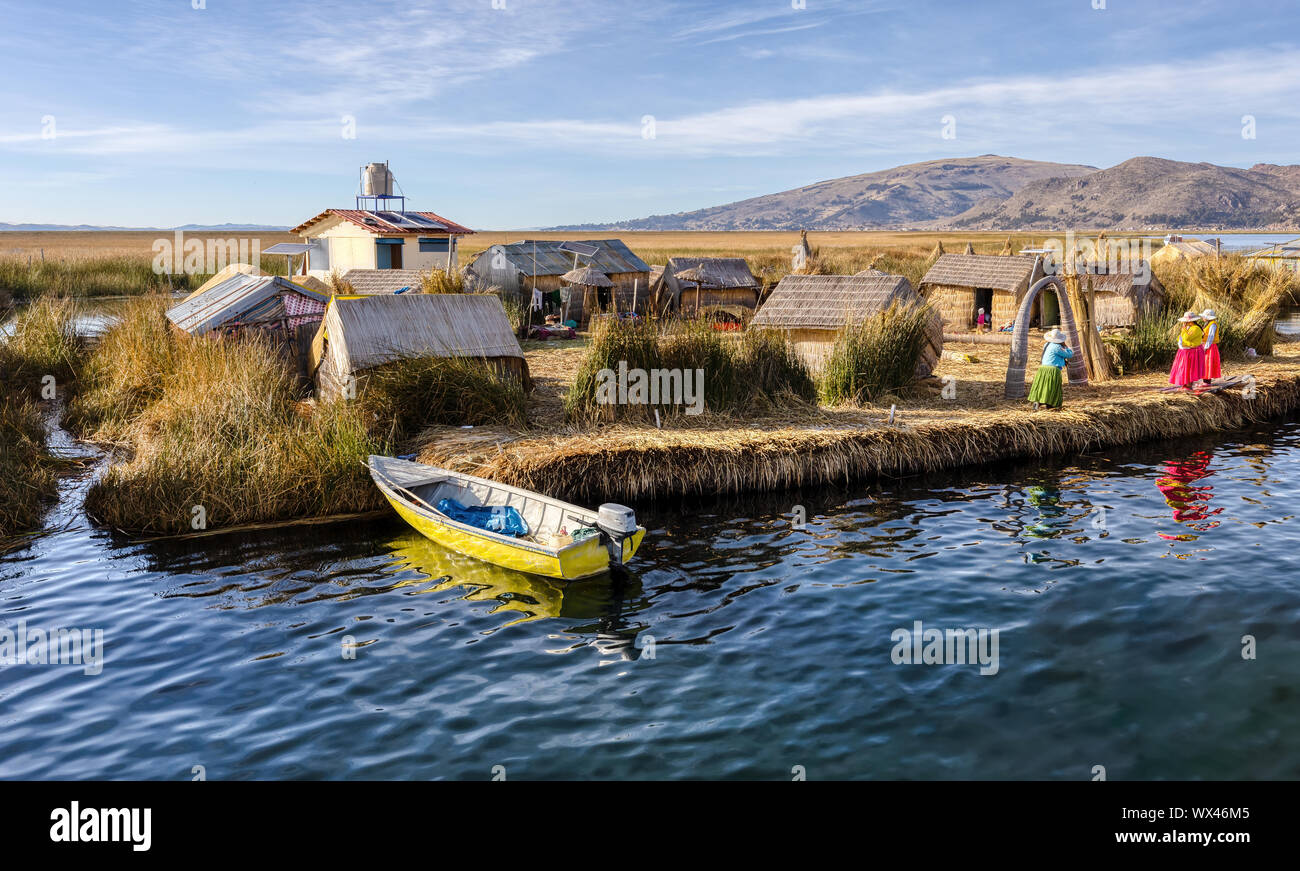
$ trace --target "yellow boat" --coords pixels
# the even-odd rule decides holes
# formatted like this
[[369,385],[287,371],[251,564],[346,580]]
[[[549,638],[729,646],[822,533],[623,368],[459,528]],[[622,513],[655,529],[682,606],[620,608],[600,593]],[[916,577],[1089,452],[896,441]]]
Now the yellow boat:
[[[612,562],[619,566],[631,561],[647,531],[637,524],[630,508],[607,503],[594,512],[537,493],[461,473],[391,457],[371,456],[367,464],[374,482],[399,515],[425,537],[449,549],[512,570],[568,580],[590,577],[608,571]],[[436,507],[441,499],[451,499],[465,506],[514,507],[527,525],[527,534],[518,537],[479,528],[456,520]]]

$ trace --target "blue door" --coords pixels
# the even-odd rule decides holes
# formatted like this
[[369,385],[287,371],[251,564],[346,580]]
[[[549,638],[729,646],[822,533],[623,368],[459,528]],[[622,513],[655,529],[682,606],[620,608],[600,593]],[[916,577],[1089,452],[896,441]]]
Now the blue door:
[[376,245],[376,269],[403,269],[402,258],[402,240],[390,240],[377,240]]

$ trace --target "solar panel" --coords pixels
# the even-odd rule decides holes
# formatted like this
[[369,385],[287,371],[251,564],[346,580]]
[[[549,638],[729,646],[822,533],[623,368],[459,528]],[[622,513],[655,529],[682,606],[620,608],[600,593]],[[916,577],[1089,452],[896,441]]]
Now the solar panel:
[[583,243],[566,241],[561,243],[558,247],[559,250],[580,255],[580,256],[591,257],[595,255],[599,250],[598,246],[591,245]]
[[374,214],[391,224],[398,227],[412,229],[445,229],[445,226],[423,216],[411,213],[402,213],[390,211],[376,211]]

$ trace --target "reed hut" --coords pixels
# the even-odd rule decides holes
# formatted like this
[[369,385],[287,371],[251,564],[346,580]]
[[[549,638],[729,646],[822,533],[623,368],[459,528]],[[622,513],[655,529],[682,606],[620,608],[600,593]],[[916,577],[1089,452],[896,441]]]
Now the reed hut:
[[1213,244],[1199,239],[1184,239],[1180,238],[1169,240],[1150,257],[1151,264],[1168,265],[1174,263],[1217,254],[1218,250]]
[[[858,323],[889,308],[893,304],[920,304],[922,300],[905,277],[868,270],[853,276],[831,275],[787,275],[777,284],[750,323],[750,328],[769,328],[783,331],[798,355],[813,373],[820,372],[837,340],[847,325]],[[917,377],[925,377],[931,374],[942,352],[943,338],[942,320],[935,311],[915,372]]]
[[[568,313],[575,309],[579,312],[578,322],[582,324],[582,316],[585,315],[588,322],[601,306],[597,304],[600,292],[607,289],[612,294],[613,282],[608,276],[596,269],[588,266],[573,269],[561,276],[561,280],[571,288],[568,302],[564,304],[564,318],[573,317]],[[596,300],[592,299],[594,290]]]
[[702,309],[743,307],[752,311],[757,308],[762,284],[752,273],[744,258],[703,257],[675,257],[669,259],[657,285],[653,290],[660,305],[678,311]]
[[[566,284],[561,280],[565,273],[577,268],[592,267],[610,278],[612,299],[620,311],[632,311],[634,302],[640,311],[648,310],[650,267],[618,239],[574,241],[528,240],[514,243],[493,245],[474,258],[465,269],[466,279],[480,289],[493,288],[522,300],[529,296],[534,286],[544,293],[558,291]],[[576,293],[569,315],[580,322],[589,314],[581,310],[581,301]]]
[[[1095,306],[1093,313],[1094,327],[1103,328],[1130,327],[1162,308],[1166,298],[1165,289],[1149,267],[1144,274],[1120,272],[1099,274],[1095,273],[1083,273],[1079,275],[1080,291],[1086,293],[1090,285],[1094,294]],[[1058,318],[1049,322],[1044,315],[1040,321],[1042,327],[1053,326],[1060,322]]]
[[366,371],[387,363],[407,358],[452,357],[480,358],[503,376],[519,379],[526,389],[530,386],[527,364],[500,299],[493,294],[409,294],[332,298],[311,347],[311,370],[321,399],[331,400],[347,394],[349,386],[359,390]]
[[938,309],[945,329],[950,334],[964,332],[974,328],[978,309],[983,308],[989,315],[994,329],[1015,320],[1019,301],[1032,283],[1043,275],[1041,267],[1037,258],[1017,255],[942,254],[921,280],[920,294]]

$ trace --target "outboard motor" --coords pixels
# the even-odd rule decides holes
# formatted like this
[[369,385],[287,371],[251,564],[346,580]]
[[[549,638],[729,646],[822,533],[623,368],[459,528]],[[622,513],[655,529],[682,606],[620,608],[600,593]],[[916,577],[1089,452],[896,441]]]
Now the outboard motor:
[[637,532],[637,523],[633,510],[625,506],[613,503],[605,503],[598,506],[596,526],[600,531],[610,553],[611,565],[623,565],[623,542]]

